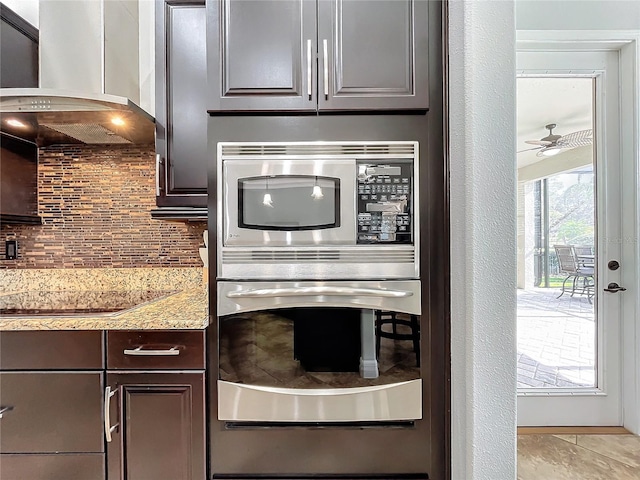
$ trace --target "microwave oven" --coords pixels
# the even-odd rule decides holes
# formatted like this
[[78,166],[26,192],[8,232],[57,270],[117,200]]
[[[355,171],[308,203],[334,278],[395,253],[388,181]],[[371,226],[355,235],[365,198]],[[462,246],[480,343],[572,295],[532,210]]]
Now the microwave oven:
[[419,242],[418,142],[246,142],[220,142],[217,147],[217,274],[219,279],[379,279],[418,278]]

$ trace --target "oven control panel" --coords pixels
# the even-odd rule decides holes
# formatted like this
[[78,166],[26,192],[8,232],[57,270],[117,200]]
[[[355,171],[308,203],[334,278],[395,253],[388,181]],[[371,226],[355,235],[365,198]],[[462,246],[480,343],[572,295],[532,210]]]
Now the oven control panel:
[[407,244],[412,243],[413,179],[413,161],[395,161],[376,163],[367,160],[357,161],[357,244],[374,244],[378,243]]

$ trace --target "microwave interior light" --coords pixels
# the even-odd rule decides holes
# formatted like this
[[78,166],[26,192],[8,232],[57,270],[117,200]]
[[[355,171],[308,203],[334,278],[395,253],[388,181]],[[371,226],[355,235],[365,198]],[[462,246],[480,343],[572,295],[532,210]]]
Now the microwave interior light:
[[26,124],[16,119],[12,118],[9,118],[6,123],[11,126],[16,127],[23,128],[27,126]]
[[311,196],[315,199],[318,200],[322,198],[323,198],[323,193],[321,188],[317,183],[317,175],[315,178],[315,182],[313,188]]
[[273,208],[273,204],[271,195],[269,192],[269,186],[268,177],[266,177],[265,182],[265,193],[263,197],[263,205],[268,206]]
[[117,126],[121,126],[125,125],[125,123],[123,119],[119,117],[113,117],[111,120],[112,123]]
[[311,196],[316,200],[323,198],[323,193],[321,188],[318,184],[318,177],[316,176]]

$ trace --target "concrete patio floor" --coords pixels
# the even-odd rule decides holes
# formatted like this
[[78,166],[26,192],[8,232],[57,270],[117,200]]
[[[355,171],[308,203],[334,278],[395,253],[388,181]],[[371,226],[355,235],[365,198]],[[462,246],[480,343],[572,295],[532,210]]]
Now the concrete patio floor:
[[560,292],[560,288],[528,288],[517,290],[517,335],[518,343],[517,376],[519,388],[557,388],[594,387],[596,382],[595,362],[596,323],[594,319],[594,305],[590,304],[586,296],[565,294],[561,298],[556,298]]

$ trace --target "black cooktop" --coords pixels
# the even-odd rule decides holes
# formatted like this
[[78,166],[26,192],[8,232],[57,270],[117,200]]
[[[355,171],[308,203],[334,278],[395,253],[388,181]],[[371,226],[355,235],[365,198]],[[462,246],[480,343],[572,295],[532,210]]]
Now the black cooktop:
[[132,290],[130,291],[30,291],[10,294],[0,296],[0,315],[51,316],[57,316],[87,314],[105,314],[123,311],[169,295],[176,292],[170,291]]

